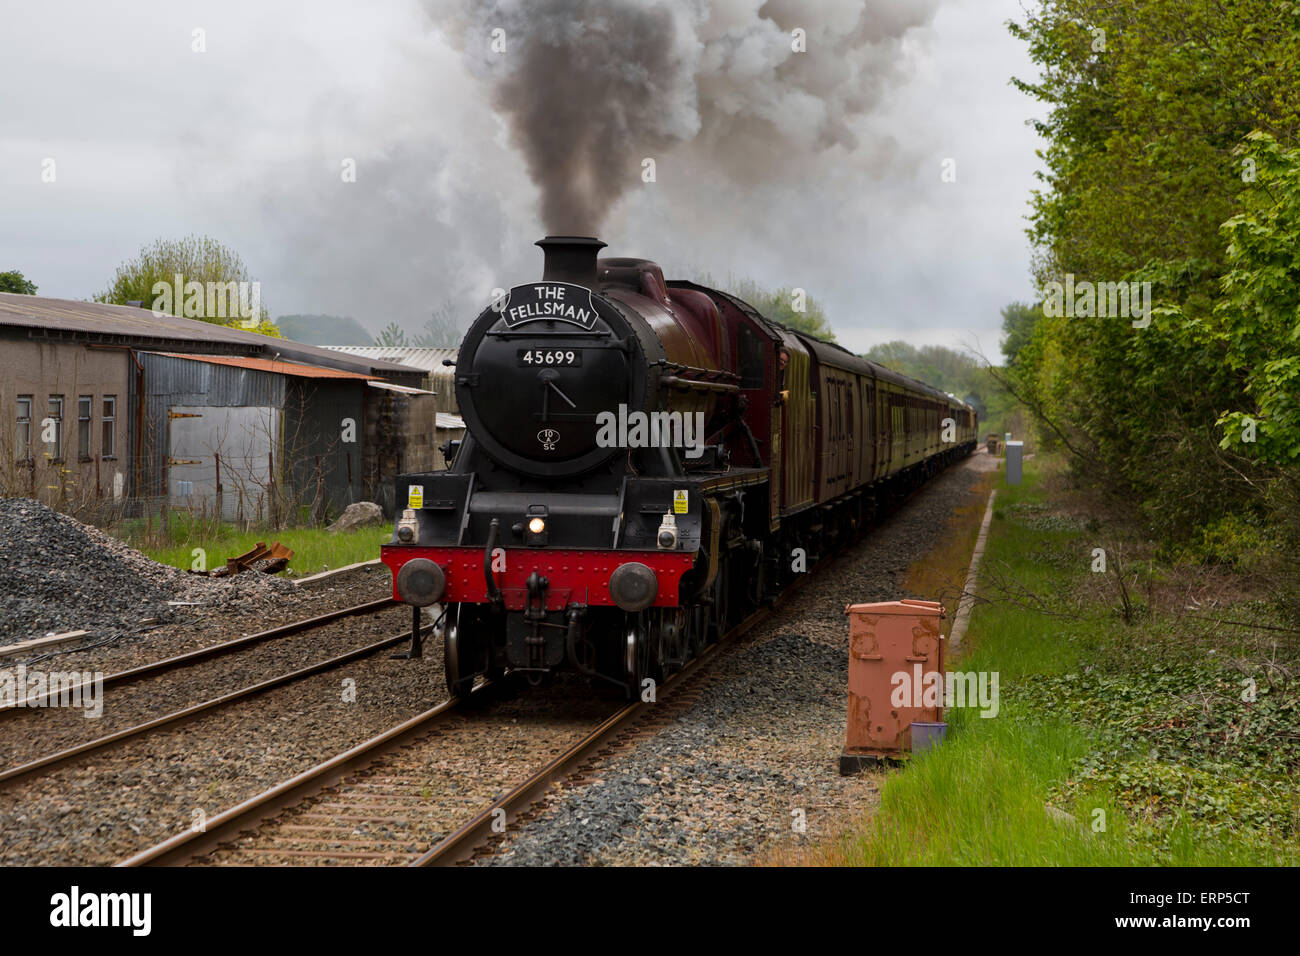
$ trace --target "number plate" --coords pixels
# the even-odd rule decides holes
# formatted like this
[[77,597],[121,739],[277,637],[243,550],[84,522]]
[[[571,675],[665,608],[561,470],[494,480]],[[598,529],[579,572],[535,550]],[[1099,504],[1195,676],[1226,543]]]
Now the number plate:
[[518,349],[516,354],[519,367],[582,367],[582,349]]

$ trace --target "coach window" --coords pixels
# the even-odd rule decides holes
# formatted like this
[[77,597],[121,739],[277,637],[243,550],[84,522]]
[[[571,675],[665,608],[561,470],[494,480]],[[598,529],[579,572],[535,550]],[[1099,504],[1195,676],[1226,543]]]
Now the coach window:
[[48,412],[46,421],[42,423],[44,435],[49,439],[45,442],[47,458],[53,461],[62,461],[62,438],[63,410],[64,399],[62,395],[50,395],[48,401]]
[[93,396],[83,396],[78,397],[78,461],[89,461],[91,457],[92,415],[93,411]]
[[18,395],[17,403],[16,461],[27,462],[31,460],[31,418],[34,399],[32,395]]
[[741,380],[740,389],[755,389],[762,388],[764,384],[764,351],[763,344],[756,333],[744,325],[739,328],[739,352]]
[[106,459],[115,457],[115,418],[116,400],[115,396],[107,395],[103,397],[102,438],[101,457]]

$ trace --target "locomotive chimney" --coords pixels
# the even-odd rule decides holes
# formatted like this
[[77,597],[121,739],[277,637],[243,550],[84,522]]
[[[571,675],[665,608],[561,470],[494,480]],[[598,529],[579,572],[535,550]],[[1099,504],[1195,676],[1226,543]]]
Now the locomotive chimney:
[[595,237],[549,236],[535,243],[544,251],[544,266],[543,281],[553,281],[570,283],[596,290],[598,278],[597,259],[599,251],[607,245]]

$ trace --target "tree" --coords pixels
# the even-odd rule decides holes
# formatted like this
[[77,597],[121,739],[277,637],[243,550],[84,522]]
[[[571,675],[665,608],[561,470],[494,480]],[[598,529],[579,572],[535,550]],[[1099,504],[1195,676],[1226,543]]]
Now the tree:
[[109,288],[95,297],[96,301],[122,305],[137,302],[152,310],[227,326],[245,328],[244,322],[256,318],[258,324],[248,330],[274,337],[281,337],[267,310],[261,303],[260,284],[252,281],[240,255],[211,237],[190,236],[177,240],[156,240],[151,246],[143,247],[138,256],[120,265]]
[[[1153,0],[1123,5],[1109,0],[1041,0],[1011,32],[1026,42],[1041,77],[1016,85],[1046,105],[1047,116],[1034,124],[1049,144],[1041,153],[1046,169],[1030,206],[1035,275],[1045,299],[1051,283],[1149,283],[1149,315],[1052,314],[1038,316],[1027,338],[1010,336],[1015,361],[1008,371],[1012,386],[1074,457],[1078,472],[1137,504],[1156,532],[1170,539],[1185,537],[1229,514],[1261,510],[1264,463],[1280,453],[1271,440],[1251,448],[1220,447],[1243,415],[1264,414],[1264,402],[1295,387],[1286,368],[1259,347],[1280,345],[1272,331],[1287,308],[1286,282],[1295,283],[1294,260],[1294,227],[1263,215],[1265,196],[1241,197],[1241,188],[1259,176],[1264,157],[1236,151],[1257,132],[1292,145],[1300,134],[1300,49],[1295,42],[1297,4],[1275,0]],[[1285,407],[1273,403],[1267,435],[1285,431]],[[1248,339],[1256,350],[1243,364],[1236,345]],[[1251,252],[1252,244],[1281,258],[1268,263]],[[1226,244],[1220,226],[1237,221]]]
[[14,270],[0,273],[0,292],[8,292],[34,296],[37,292],[37,286],[29,280],[25,278],[20,271]]
[[455,320],[455,309],[451,303],[445,303],[433,311],[429,319],[425,322],[421,332],[412,339],[412,346],[428,348],[457,348],[460,344],[462,337]]
[[1041,309],[1031,304],[1012,302],[1001,310],[1004,337],[1000,347],[1008,364],[1014,364],[1020,351],[1031,340],[1037,320],[1042,314]]
[[373,343],[377,346],[398,347],[406,347],[408,344],[405,330],[394,322],[390,322],[375,338]]
[[295,314],[276,317],[275,322],[283,337],[303,343],[318,345],[351,345],[358,346],[370,344],[372,336],[355,318],[321,314]]

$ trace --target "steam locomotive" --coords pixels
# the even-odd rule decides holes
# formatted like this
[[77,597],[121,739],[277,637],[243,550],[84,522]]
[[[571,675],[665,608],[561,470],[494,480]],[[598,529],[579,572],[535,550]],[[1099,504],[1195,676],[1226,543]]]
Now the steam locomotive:
[[[548,237],[538,242],[545,255],[542,281],[516,286],[480,314],[466,333],[455,364],[456,395],[468,430],[445,471],[398,476],[396,501],[402,509],[380,559],[392,570],[394,597],[416,609],[441,605],[434,634],[442,640],[448,690],[463,697],[478,676],[518,671],[533,679],[566,668],[637,694],[647,678],[662,679],[859,532],[901,495],[976,448],[976,412],[964,402],[823,341],[773,322],[733,295],[685,281],[666,282],[658,264],[634,258],[597,258],[605,243],[589,237]],[[420,653],[420,627],[414,626],[412,654]]]

